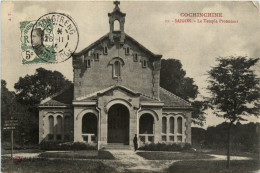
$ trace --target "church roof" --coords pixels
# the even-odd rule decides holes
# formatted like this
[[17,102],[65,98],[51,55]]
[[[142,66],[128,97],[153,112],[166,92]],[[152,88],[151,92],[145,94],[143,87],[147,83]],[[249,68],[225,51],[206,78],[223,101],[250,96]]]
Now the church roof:
[[66,88],[60,92],[41,101],[41,104],[40,102],[39,107],[40,107],[44,106],[43,107],[47,106],[45,107],[60,106],[70,106],[72,105],[73,95],[73,84],[71,87],[67,88]]
[[[160,102],[164,103],[163,107],[166,108],[184,109],[191,108],[191,104],[163,88],[161,87],[160,86],[159,99],[140,93],[137,92],[120,85],[114,85],[109,87],[91,94],[84,97],[78,99],[78,101],[88,101],[93,100],[93,101],[97,100],[99,94],[102,94],[107,92],[113,89],[119,88],[123,90],[126,90],[134,95],[140,96],[140,101],[151,102]],[[38,107],[67,107],[72,106],[73,96],[73,85],[69,88],[65,89],[62,91],[52,96],[47,98],[40,103]]]
[[146,95],[133,90],[121,85],[113,85],[109,87],[95,92],[80,98],[75,99],[78,101],[82,101],[97,100],[98,96],[98,95],[102,95],[112,90],[116,89],[120,89],[125,91],[135,96],[140,96],[140,100],[143,101],[155,101],[159,102],[159,98],[158,100],[157,98]]
[[[107,34],[103,36],[96,41],[94,42],[84,49],[82,51],[75,53],[74,54],[75,57],[81,56],[85,54],[90,50],[94,48],[105,40],[108,39],[109,39],[109,33],[107,33]],[[163,55],[155,54],[141,44],[133,38],[125,33],[126,39],[127,39],[132,42],[136,44],[138,47],[152,56],[156,58],[161,58],[162,56]]]
[[192,108],[191,104],[187,101],[179,97],[172,93],[161,87],[160,86],[159,97],[162,102],[164,102],[164,107],[169,108]]

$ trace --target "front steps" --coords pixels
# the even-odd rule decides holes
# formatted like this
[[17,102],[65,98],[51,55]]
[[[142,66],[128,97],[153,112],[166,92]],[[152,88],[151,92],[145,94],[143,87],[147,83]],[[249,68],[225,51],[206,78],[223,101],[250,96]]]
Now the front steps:
[[121,143],[107,143],[107,145],[103,148],[107,149],[116,150],[131,150],[131,147],[129,145],[125,145]]

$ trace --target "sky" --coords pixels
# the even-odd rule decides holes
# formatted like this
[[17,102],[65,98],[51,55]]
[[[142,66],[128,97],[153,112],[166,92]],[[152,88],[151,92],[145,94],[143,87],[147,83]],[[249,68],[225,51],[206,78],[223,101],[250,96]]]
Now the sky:
[[[206,90],[207,82],[207,78],[206,74],[212,66],[216,65],[216,58],[236,55],[247,56],[253,58],[260,57],[260,24],[259,9],[253,2],[226,2],[222,1],[218,2],[161,2],[163,1],[151,2],[147,1],[143,2],[121,1],[120,8],[122,12],[126,13],[125,32],[154,53],[158,54],[162,54],[164,59],[174,58],[180,60],[182,64],[187,76],[193,78],[198,86],[200,94],[204,96],[208,95]],[[71,58],[64,62],[55,64],[46,64],[24,65],[22,64],[20,39],[21,35],[19,22],[24,21],[33,21],[48,13],[53,12],[65,13],[72,17],[78,27],[79,35],[79,42],[76,52],[80,51],[104,35],[109,32],[108,12],[112,12],[114,6],[112,1],[101,2],[48,2],[2,2],[1,13],[2,18],[1,23],[1,78],[6,80],[8,89],[14,92],[14,85],[22,76],[35,74],[35,69],[42,67],[49,70],[55,70],[59,71],[70,80],[73,80],[73,71]],[[221,19],[238,21],[238,23],[213,23],[175,23],[175,19],[191,19],[193,20],[205,18],[186,17],[188,18],[181,17],[181,13],[222,13],[223,17]],[[205,127],[215,125],[222,122],[223,118],[218,118],[209,111],[208,112],[207,119]],[[260,74],[260,65],[255,66],[256,73]],[[258,120],[252,116],[249,120],[254,122]],[[209,18],[218,20],[220,18]],[[169,23],[165,22],[167,20],[171,21]]]

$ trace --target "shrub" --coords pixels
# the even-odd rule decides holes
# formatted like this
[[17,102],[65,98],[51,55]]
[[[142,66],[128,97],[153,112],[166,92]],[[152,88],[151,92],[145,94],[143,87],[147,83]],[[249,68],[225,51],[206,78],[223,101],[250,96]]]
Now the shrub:
[[138,148],[139,150],[156,151],[193,151],[191,146],[192,145],[188,143],[182,144],[175,144],[177,143],[170,144],[160,143],[154,144],[156,143],[150,143],[152,144],[147,144]]
[[80,142],[69,142],[63,143],[52,141],[43,141],[40,145],[40,149],[45,150],[95,150],[97,149],[96,146],[93,146],[86,143]]

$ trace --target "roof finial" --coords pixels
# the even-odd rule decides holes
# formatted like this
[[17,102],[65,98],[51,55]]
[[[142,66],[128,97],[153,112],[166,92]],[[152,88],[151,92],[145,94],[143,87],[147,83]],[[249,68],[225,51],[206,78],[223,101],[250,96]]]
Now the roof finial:
[[119,3],[120,5],[120,1],[115,1],[113,2],[115,5],[114,11],[119,10],[120,12]]

